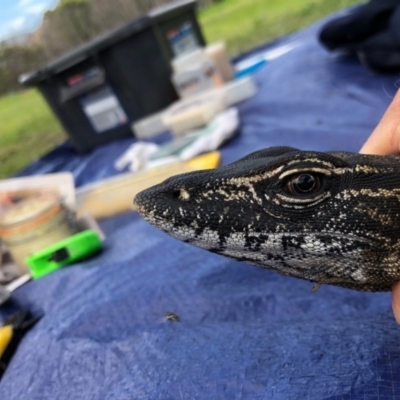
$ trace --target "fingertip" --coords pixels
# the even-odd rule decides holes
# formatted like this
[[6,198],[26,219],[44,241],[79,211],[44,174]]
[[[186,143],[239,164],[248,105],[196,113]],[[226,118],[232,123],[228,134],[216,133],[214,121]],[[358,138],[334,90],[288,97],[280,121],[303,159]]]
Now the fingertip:
[[374,154],[378,155],[397,154],[400,152],[400,91],[398,91],[392,102],[389,106],[381,120],[365,143],[360,150],[360,154]]
[[399,117],[396,119],[389,120],[384,118],[379,124],[371,135],[362,147],[359,152],[362,154],[386,155],[389,154],[400,154],[400,114]]
[[394,315],[396,321],[400,326],[400,282],[398,282],[392,286],[392,307]]

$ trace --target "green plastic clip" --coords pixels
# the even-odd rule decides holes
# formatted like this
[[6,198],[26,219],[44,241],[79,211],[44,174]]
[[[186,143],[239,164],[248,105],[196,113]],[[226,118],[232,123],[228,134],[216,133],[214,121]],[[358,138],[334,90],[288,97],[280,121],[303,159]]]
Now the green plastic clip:
[[91,255],[97,252],[101,249],[102,245],[100,238],[96,231],[92,230],[85,230],[59,242],[45,249],[28,256],[25,260],[31,271],[32,277],[33,279],[37,279],[74,262],[78,261]]

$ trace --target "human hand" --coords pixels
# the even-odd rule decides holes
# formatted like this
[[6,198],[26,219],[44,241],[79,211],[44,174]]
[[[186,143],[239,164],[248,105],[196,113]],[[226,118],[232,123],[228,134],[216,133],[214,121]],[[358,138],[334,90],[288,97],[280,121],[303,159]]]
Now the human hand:
[[[383,117],[377,126],[361,149],[359,153],[368,154],[375,154],[379,155],[394,154],[400,153],[400,90],[399,90],[393,100]],[[400,282],[397,282],[392,288],[392,304],[393,312],[396,320],[400,325]]]

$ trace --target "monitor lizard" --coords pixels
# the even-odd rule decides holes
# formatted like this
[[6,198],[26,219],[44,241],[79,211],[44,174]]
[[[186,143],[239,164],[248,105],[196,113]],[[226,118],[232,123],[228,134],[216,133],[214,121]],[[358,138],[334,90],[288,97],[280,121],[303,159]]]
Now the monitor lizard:
[[281,274],[304,279],[320,284],[331,284],[362,291],[388,291],[394,283],[400,279],[400,155],[378,156],[336,151],[332,152],[303,151],[288,147],[273,147],[255,152],[233,163],[214,170],[205,170],[178,175],[139,193],[135,198],[135,205],[144,219],[175,238],[218,254],[276,271]]

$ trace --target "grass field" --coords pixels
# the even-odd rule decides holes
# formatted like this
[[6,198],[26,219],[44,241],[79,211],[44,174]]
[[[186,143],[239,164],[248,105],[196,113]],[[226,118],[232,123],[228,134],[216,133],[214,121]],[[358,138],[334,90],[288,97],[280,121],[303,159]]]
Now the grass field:
[[[357,0],[338,0],[334,1],[318,0],[224,0],[200,12],[199,18],[206,38],[209,43],[222,39],[226,41],[230,54],[236,55],[275,38],[298,30],[337,10],[361,2]],[[0,178],[7,178],[34,160],[65,140],[66,136],[61,127],[37,91],[33,90],[28,90],[23,92],[6,96],[0,98],[0,157],[1,163]]]
[[235,55],[275,38],[298,30],[309,25],[334,11],[360,3],[360,0],[338,0],[334,1],[318,0],[289,0],[285,1],[277,0],[225,0],[208,8],[201,13],[200,18],[204,33],[208,42],[213,42],[223,38],[227,44],[231,55]]
[[28,90],[19,93],[13,94],[0,98],[0,121],[2,121],[0,131],[0,157],[1,163],[0,174],[0,178],[11,176],[17,171],[28,164],[39,156],[44,154],[65,140],[65,136],[60,125],[48,107],[43,99],[36,90]]

